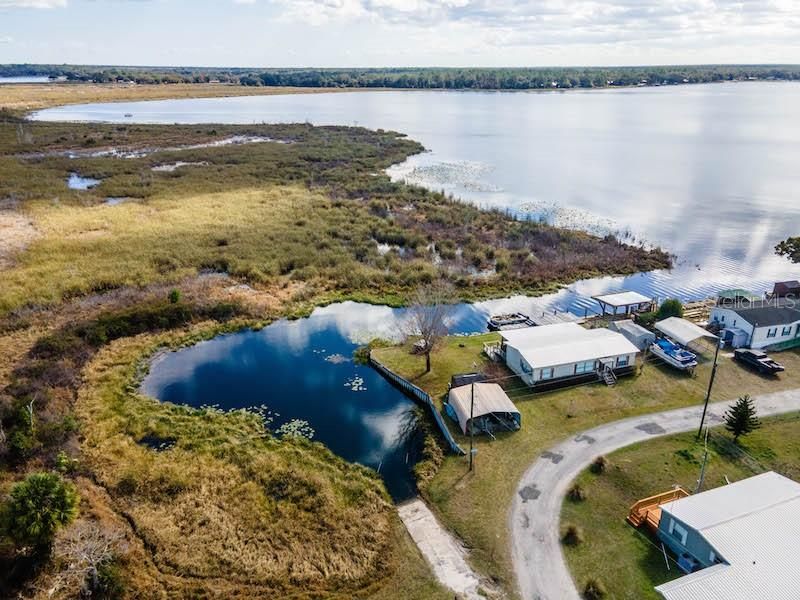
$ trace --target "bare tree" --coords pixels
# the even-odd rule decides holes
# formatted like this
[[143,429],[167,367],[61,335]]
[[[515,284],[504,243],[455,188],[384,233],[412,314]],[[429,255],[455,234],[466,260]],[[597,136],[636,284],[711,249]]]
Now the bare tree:
[[418,337],[417,347],[426,359],[426,373],[431,371],[431,354],[437,345],[448,332],[448,321],[455,308],[455,303],[457,299],[453,286],[446,281],[440,280],[418,288],[413,297],[405,324],[405,330],[408,335]]
[[94,521],[82,520],[65,530],[56,539],[54,547],[54,555],[64,567],[57,575],[47,591],[47,595],[51,596],[63,590],[79,589],[81,596],[89,595],[99,587],[100,568],[113,560],[118,553],[125,551],[124,533],[119,529],[106,526]]

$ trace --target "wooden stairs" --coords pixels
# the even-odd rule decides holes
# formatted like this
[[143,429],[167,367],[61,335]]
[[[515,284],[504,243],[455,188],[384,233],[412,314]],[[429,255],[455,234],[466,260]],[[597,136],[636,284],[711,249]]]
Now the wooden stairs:
[[605,382],[607,386],[614,386],[617,382],[617,377],[613,370],[613,369],[606,367],[600,371],[600,375],[601,379]]
[[679,486],[671,490],[640,500],[631,506],[627,520],[632,525],[637,528],[645,524],[649,528],[654,531],[658,528],[661,512],[660,506],[664,504],[691,495],[683,488]]

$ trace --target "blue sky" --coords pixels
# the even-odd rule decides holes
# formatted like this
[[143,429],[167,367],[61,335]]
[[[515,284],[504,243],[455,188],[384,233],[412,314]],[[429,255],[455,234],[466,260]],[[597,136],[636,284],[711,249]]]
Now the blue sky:
[[366,0],[0,0],[0,62],[232,66],[507,66],[738,63],[800,63],[800,0]]

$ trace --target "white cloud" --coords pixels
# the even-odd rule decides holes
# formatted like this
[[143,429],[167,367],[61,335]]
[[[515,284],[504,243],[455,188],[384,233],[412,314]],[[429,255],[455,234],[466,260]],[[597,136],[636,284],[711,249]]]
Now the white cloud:
[[62,8],[67,6],[67,0],[0,0],[0,8],[26,8],[43,9]]
[[285,18],[321,25],[332,21],[367,21],[425,29],[458,25],[471,35],[479,35],[487,45],[540,47],[552,45],[597,44],[666,41],[672,43],[690,43],[708,47],[718,40],[791,38],[800,26],[800,3],[795,0],[759,0],[748,2],[737,0],[675,0],[656,2],[645,0],[310,0],[274,0],[283,7]]
[[10,36],[0,36],[0,44],[9,44],[13,42],[13,38]]

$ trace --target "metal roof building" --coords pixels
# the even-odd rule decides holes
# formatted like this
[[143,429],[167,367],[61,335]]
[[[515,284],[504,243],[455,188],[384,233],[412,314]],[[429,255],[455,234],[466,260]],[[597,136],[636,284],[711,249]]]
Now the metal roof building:
[[625,314],[639,311],[652,309],[654,303],[652,299],[637,292],[629,291],[623,291],[621,292],[602,295],[592,297],[600,304],[603,315],[609,312],[614,315],[618,314],[618,309],[623,308]]
[[716,555],[716,564],[657,587],[657,591],[667,600],[751,600],[763,598],[773,600],[794,600],[800,596],[800,555],[797,551],[800,538],[800,484],[772,471],[754,477],[662,505],[662,519],[675,519],[703,538]]
[[500,336],[516,349],[528,363],[538,368],[545,368],[615,356],[639,353],[639,349],[621,334],[604,328],[588,329],[574,323],[564,323],[504,332]]
[[449,392],[448,397],[449,413],[457,421],[462,432],[467,435],[472,422],[476,432],[486,431],[490,432],[496,429],[514,430],[519,429],[521,422],[520,413],[502,388],[497,383],[476,383],[452,388]]
[[655,324],[655,328],[681,345],[686,346],[698,339],[705,337],[717,340],[717,336],[702,328],[682,318],[676,317],[670,317]]

